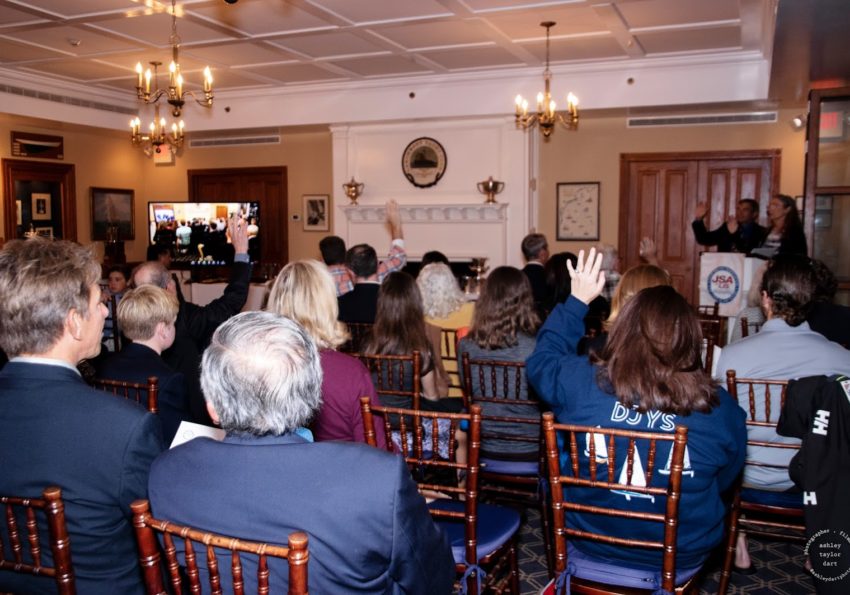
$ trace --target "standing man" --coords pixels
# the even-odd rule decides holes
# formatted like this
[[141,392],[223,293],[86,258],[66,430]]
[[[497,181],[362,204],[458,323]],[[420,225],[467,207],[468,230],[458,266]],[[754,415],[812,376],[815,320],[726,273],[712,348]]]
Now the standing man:
[[528,278],[531,285],[535,306],[542,319],[545,318],[546,291],[546,284],[544,266],[549,257],[548,243],[546,237],[539,233],[532,233],[524,237],[521,246],[522,252],[527,263],[523,270]]
[[[285,544],[288,533],[301,529],[309,534],[309,580],[311,592],[348,595],[372,593],[444,594],[451,592],[456,570],[446,536],[435,525],[402,457],[362,444],[335,441],[312,443],[301,431],[321,405],[322,368],[315,342],[295,321],[267,312],[245,312],[221,325],[202,359],[202,383],[211,413],[227,434],[222,442],[200,437],[164,453],[154,464],[150,480],[150,498],[153,514],[163,519],[240,538]],[[269,561],[270,581],[280,593],[288,572],[285,561],[273,560]],[[256,591],[256,558],[243,558],[245,592]],[[231,564],[223,558],[219,565],[223,584],[228,584]],[[203,555],[197,556],[202,578],[207,574]],[[182,540],[174,541],[182,559]]]
[[[100,353],[102,328],[108,311],[100,299],[100,266],[89,250],[72,242],[34,239],[9,241],[0,254],[0,346],[11,358],[0,373],[0,494],[38,498],[45,487],[52,485],[61,487],[78,593],[110,595],[114,593],[143,594],[129,505],[136,499],[146,497],[150,464],[163,449],[159,419],[134,403],[87,387],[75,365]],[[0,591],[22,593],[55,593],[55,583],[49,578],[6,572],[0,573]],[[42,549],[49,552],[46,526],[42,526]]]
[[759,247],[767,234],[767,230],[758,224],[759,206],[758,202],[749,198],[739,200],[736,206],[735,217],[729,216],[726,222],[712,232],[707,230],[704,220],[708,212],[708,207],[706,203],[699,203],[696,208],[695,219],[692,225],[696,240],[699,244],[706,246],[717,246],[719,252],[736,252],[748,254],[755,248]]

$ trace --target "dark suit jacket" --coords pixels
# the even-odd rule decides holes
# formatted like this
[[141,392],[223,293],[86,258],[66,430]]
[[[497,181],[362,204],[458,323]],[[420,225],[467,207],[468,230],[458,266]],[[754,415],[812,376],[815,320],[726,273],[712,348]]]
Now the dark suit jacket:
[[541,319],[545,319],[545,312],[547,300],[547,291],[544,266],[538,263],[529,263],[522,269],[530,283],[535,304],[536,309],[541,315]]
[[[87,386],[76,372],[60,366],[17,362],[11,361],[0,371],[0,493],[36,497],[49,485],[58,485],[62,490],[78,594],[143,593],[129,506],[133,500],[145,497],[150,463],[163,449],[158,419],[136,405]],[[2,572],[0,576],[0,590],[21,593],[55,593],[54,580]],[[42,555],[51,560],[45,528],[42,543]]]
[[110,355],[97,366],[98,377],[101,378],[141,383],[146,383],[149,376],[156,376],[158,380],[158,416],[162,424],[163,438],[166,445],[171,443],[181,421],[190,419],[186,387],[183,374],[174,372],[155,351],[146,346],[130,342],[122,348],[121,352]]
[[200,385],[200,364],[202,352],[208,345],[214,331],[220,324],[241,311],[247,299],[251,273],[250,263],[235,262],[232,267],[230,280],[224,291],[223,295],[205,306],[201,306],[188,302],[181,302],[176,322],[176,334],[173,346],[162,353],[162,358],[170,368],[184,375],[186,384],[192,421],[208,425],[213,425],[208,415]]
[[762,244],[767,234],[767,229],[754,222],[746,225],[739,225],[734,234],[730,232],[725,222],[719,227],[712,231],[708,231],[702,219],[697,219],[692,222],[692,227],[697,242],[702,245],[709,246],[717,245],[719,252],[737,252],[747,254]]
[[338,297],[339,309],[339,313],[338,320],[345,322],[368,323],[374,323],[376,314],[378,294],[380,287],[378,283],[368,283],[356,283],[353,290]]
[[[356,594],[370,593],[451,594],[455,564],[446,538],[433,522],[402,458],[362,444],[334,442],[310,443],[292,434],[283,436],[249,437],[229,436],[222,442],[200,437],[160,455],[152,467],[149,491],[154,516],[231,536],[286,545],[288,533],[301,529],[309,535],[309,586],[311,593]],[[272,592],[285,592],[286,563],[270,564]],[[256,559],[242,558],[247,592],[256,591]],[[229,574],[230,562],[219,560],[219,570]]]

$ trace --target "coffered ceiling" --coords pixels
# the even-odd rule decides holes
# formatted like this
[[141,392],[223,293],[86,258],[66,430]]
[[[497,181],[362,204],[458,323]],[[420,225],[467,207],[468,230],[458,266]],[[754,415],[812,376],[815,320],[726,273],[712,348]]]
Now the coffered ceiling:
[[[337,107],[328,97],[342,93],[346,104],[375,104],[393,90],[399,92],[398,107],[383,105],[383,118],[397,111],[399,117],[443,115],[494,114],[510,111],[510,100],[517,92],[532,96],[540,86],[546,43],[541,21],[557,21],[552,31],[551,51],[556,94],[574,88],[586,109],[692,103],[753,100],[767,98],[774,39],[777,0],[242,0],[230,5],[221,0],[178,0],[176,9],[181,47],[181,62],[188,89],[199,88],[203,66],[212,67],[217,104],[237,106],[258,97],[286,98],[285,119],[303,118],[306,123],[342,121],[357,118],[344,109],[339,116],[328,111]],[[92,99],[96,110],[110,105],[123,122],[134,109],[135,63],[170,62],[171,5],[168,0],[0,0],[0,93],[26,95],[27,90]],[[405,99],[416,93],[450,107],[423,109],[402,104],[402,90]]]

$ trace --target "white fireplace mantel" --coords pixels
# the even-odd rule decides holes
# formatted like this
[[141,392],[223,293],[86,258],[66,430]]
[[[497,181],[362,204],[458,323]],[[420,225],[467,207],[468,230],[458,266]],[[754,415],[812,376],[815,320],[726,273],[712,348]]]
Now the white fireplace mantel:
[[[501,203],[465,203],[463,204],[411,204],[399,205],[399,210],[403,223],[434,222],[460,223],[489,222],[496,222],[505,221],[507,217],[507,204]],[[349,223],[375,223],[385,221],[385,205],[358,205],[343,206],[342,210]]]

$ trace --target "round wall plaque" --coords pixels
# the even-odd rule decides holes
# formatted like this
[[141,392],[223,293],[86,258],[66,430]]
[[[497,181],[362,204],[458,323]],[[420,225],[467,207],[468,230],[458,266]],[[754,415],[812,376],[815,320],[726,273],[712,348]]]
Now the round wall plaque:
[[441,178],[445,171],[447,162],[445,150],[439,142],[429,137],[423,137],[413,140],[406,148],[402,157],[402,168],[405,176],[415,187],[424,188],[435,185]]

